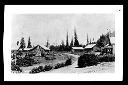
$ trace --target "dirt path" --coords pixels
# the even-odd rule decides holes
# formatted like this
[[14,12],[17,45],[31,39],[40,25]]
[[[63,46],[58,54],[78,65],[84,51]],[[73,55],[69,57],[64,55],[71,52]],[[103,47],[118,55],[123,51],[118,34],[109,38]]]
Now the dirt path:
[[45,72],[47,73],[112,73],[116,70],[114,69],[115,65],[115,62],[104,62],[95,66],[90,66],[82,68],[78,68],[73,66],[76,64],[74,64],[70,66],[65,67],[58,69],[56,69],[51,71]]
[[[78,68],[77,63],[78,57],[80,56],[76,55],[67,53],[64,53],[64,54],[75,57],[76,59],[76,60],[72,65],[64,67],[58,69],[50,70],[52,71],[40,72],[41,73],[94,73],[92,72],[97,73],[109,73],[107,72],[112,73],[116,70],[114,69],[115,67],[115,62],[103,62],[95,66],[90,66],[82,68]],[[31,66],[25,69],[24,67],[24,71],[23,69],[24,73],[28,73],[33,67],[37,67],[35,66]],[[39,66],[38,64],[37,66]]]
[[76,61],[74,62],[73,63],[70,67],[71,67],[73,68],[78,67],[77,64],[78,59],[79,55],[70,54],[68,53],[64,53],[67,55],[75,57]]
[[90,66],[82,68],[78,68],[77,63],[78,57],[80,56],[72,54],[67,54],[73,56],[77,59],[72,65],[57,69],[52,70],[45,73],[112,73],[116,70],[114,69],[115,67],[115,62],[103,62],[94,66]]

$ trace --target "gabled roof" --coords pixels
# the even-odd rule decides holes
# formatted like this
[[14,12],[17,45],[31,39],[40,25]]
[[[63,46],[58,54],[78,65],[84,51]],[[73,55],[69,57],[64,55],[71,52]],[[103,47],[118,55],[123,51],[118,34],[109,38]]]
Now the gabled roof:
[[33,48],[24,48],[24,50],[31,50]]
[[38,45],[36,46],[32,49],[41,48],[45,50],[51,50],[45,46],[42,46]]
[[96,44],[88,44],[85,48],[85,49],[89,48],[93,48]]
[[112,48],[112,46],[105,46],[102,48]]
[[83,49],[85,48],[81,47],[72,47],[72,49],[84,50]]
[[41,46],[42,48],[46,50],[51,50],[49,48],[45,46]]

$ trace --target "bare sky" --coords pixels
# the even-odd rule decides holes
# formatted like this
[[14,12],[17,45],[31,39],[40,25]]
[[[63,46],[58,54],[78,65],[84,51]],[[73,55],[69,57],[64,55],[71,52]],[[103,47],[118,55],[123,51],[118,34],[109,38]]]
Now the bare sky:
[[109,29],[112,31],[115,30],[115,16],[112,14],[18,14],[14,16],[13,15],[12,28],[12,46],[15,46],[17,41],[20,41],[21,37],[24,37],[27,44],[28,38],[30,36],[32,44],[32,45],[41,44],[45,44],[47,39],[49,39],[50,44],[54,44],[55,43],[60,44],[62,40],[66,41],[66,34],[68,30],[69,36],[69,42],[70,42],[72,37],[74,34],[74,29],[75,27],[78,37],[79,43],[82,44],[86,44],[87,32],[90,40],[90,37],[92,41],[93,37],[95,41],[97,40],[102,33],[106,33],[108,28]]

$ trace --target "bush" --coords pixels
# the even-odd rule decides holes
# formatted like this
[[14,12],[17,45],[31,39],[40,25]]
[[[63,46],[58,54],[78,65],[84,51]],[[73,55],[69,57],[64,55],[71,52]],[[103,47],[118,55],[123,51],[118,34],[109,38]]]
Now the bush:
[[29,73],[36,73],[48,71],[54,68],[52,67],[54,66],[48,65],[43,66],[45,67],[42,66],[36,67],[32,69]]
[[95,54],[85,54],[81,56],[78,58],[78,66],[81,67],[89,66],[98,64],[98,58],[99,57],[95,56]]
[[106,54],[108,55],[103,55],[103,57],[99,57],[98,60],[99,58],[99,62],[110,62],[115,61],[115,57],[111,54]]
[[45,65],[44,67],[42,66],[37,67],[32,69],[29,73],[38,73],[43,71],[43,72],[52,70],[53,69],[57,69],[62,67],[67,66],[72,64],[72,58],[68,58],[65,62],[58,63],[53,66],[54,65]]
[[12,64],[11,66],[11,70],[14,71],[22,72],[22,68],[21,70],[20,67],[17,65]]
[[16,63],[17,62],[16,64],[21,67],[22,66],[26,67],[27,66],[33,66],[31,65],[36,64],[35,60],[28,56],[23,57],[25,58],[21,58],[17,59]]
[[55,64],[54,69],[57,69],[62,67],[67,66],[72,64],[72,60],[73,59],[69,58],[64,62]]
[[54,69],[57,69],[65,66],[65,63],[57,63],[54,67]]
[[29,73],[38,73],[44,71],[44,70],[43,66],[38,66],[40,67],[36,67],[32,69]]
[[47,71],[48,71],[54,68],[52,67],[54,66],[49,65],[45,65],[44,69],[42,70]]
[[72,63],[72,59],[70,58],[68,58],[65,63],[65,66],[73,64]]

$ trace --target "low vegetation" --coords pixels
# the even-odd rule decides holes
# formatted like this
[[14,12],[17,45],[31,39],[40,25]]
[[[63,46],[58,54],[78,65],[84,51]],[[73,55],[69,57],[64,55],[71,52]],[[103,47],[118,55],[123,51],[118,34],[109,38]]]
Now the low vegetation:
[[[24,67],[33,66],[35,64],[41,64],[40,66],[36,67],[35,67],[28,73],[37,73],[42,72],[49,71],[53,69],[56,69],[70,65],[72,65],[73,62],[76,61],[76,60],[77,59],[72,56],[70,56],[64,53],[58,53],[60,52],[54,53],[56,52],[52,52],[48,54],[44,57],[40,56],[30,56],[26,55],[25,57],[17,57],[16,66],[13,61],[13,64],[12,62],[11,69],[13,71],[22,72],[22,68],[21,70],[20,67]],[[84,67],[89,66],[96,65],[101,62],[110,62],[115,61],[115,57],[111,54],[100,55],[96,56],[96,55],[91,53],[83,54],[82,52],[80,53],[76,53],[81,55],[80,56],[78,59],[78,67]]]
[[11,70],[13,71],[22,72],[22,68],[21,70],[19,66],[14,64],[14,62],[12,62],[11,65]]
[[39,62],[37,61],[36,61],[30,57],[28,56],[26,56],[23,58],[20,57],[16,59],[18,60],[16,61],[18,66],[20,67],[24,67],[31,66],[34,64],[37,64]]
[[98,64],[98,57],[97,57],[93,54],[85,54],[81,56],[78,58],[78,67],[82,67],[94,65]]
[[115,61],[115,59],[114,55],[110,54],[106,54],[106,55],[101,56],[103,57],[98,57],[100,63],[101,62],[111,62]]
[[81,55],[78,59],[78,67],[84,67],[89,66],[96,65],[101,62],[111,62],[115,61],[115,57],[111,54],[108,54],[96,56],[95,54],[83,54],[85,55]]
[[65,63],[61,62],[63,63],[59,63],[55,64],[54,69],[57,69],[65,66]]
[[57,69],[62,67],[67,66],[72,64],[72,62],[71,58],[69,58],[64,62],[63,62],[51,65],[40,66],[32,69],[29,73],[37,73],[42,72],[49,71],[53,69]]

